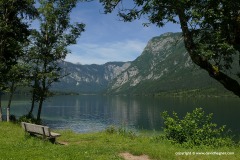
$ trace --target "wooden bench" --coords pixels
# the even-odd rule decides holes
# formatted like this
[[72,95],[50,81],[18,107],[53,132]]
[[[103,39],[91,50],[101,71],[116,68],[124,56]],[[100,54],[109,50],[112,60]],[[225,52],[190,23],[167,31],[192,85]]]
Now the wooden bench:
[[26,132],[30,133],[30,135],[38,135],[42,136],[43,139],[48,139],[53,143],[55,143],[56,139],[56,137],[62,136],[58,133],[51,132],[49,127],[48,126],[38,125],[30,123],[22,122],[21,125],[22,127],[25,131]]

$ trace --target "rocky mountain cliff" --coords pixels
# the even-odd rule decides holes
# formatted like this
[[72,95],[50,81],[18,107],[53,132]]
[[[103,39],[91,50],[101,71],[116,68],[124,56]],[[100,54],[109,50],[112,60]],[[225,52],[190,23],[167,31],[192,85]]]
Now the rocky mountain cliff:
[[60,64],[63,69],[63,74],[68,75],[61,79],[62,80],[58,83],[54,84],[53,89],[53,90],[58,91],[74,92],[81,93],[96,93],[103,92],[107,89],[109,82],[110,82],[130,66],[131,62],[110,62],[103,65],[95,65],[97,64],[87,65],[75,64],[68,62],[63,62]]
[[184,46],[183,39],[180,33],[166,33],[160,36],[152,38],[148,43],[141,55],[135,60],[131,62],[110,62],[103,65],[79,65],[66,62],[61,64],[65,72],[70,74],[63,78],[60,83],[59,83],[54,86],[54,90],[74,91],[80,93],[100,93],[117,94],[152,94],[164,92],[173,92],[185,90],[205,90],[218,88],[218,90],[224,91],[223,87],[213,80],[209,76],[206,72],[200,69],[192,63],[190,58]]
[[108,89],[108,93],[117,94],[144,94],[176,91],[201,89],[203,90],[214,89],[218,88],[219,89],[224,90],[222,86],[215,82],[206,72],[202,70],[197,66],[193,64],[184,46],[183,37],[182,39],[181,33],[166,33],[160,36],[155,37],[150,40],[142,53],[136,60],[132,62],[130,66],[115,78]]

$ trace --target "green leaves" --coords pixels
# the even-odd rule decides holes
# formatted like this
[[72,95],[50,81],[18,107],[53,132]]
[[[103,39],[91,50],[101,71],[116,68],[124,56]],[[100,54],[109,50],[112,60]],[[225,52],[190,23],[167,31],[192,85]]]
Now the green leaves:
[[100,3],[104,3],[103,4],[105,11],[103,12],[108,13],[110,13],[114,10],[112,9],[116,9],[115,8],[118,4],[119,2],[120,4],[121,0],[99,0]]
[[230,138],[225,136],[224,134],[226,126],[222,126],[218,128],[217,129],[217,124],[213,123],[212,122],[212,118],[213,114],[211,114],[205,115],[205,113],[202,108],[197,108],[191,113],[187,113],[185,117],[183,119],[179,119],[177,113],[173,112],[173,116],[171,117],[166,111],[161,114],[164,120],[165,127],[164,128],[165,137],[172,142],[182,144],[189,147],[196,146],[205,145],[210,146],[214,146],[218,147],[226,145],[230,145],[233,143]]
[[76,39],[80,36],[83,31],[85,31],[85,24],[81,23],[75,23],[75,24],[70,26],[69,29],[70,27],[70,33],[65,35],[65,43],[67,47],[67,45],[76,44]]
[[18,58],[23,55],[23,47],[27,41],[27,37],[29,36],[30,32],[28,28],[28,24],[25,22],[27,18],[32,18],[36,15],[35,8],[33,5],[34,1],[32,0],[24,0],[20,1],[16,0],[1,0],[0,3],[0,58],[0,71],[1,75],[0,80],[0,89],[5,88],[4,86],[4,82],[6,85],[8,81],[9,80],[5,79],[9,73],[13,65],[16,65],[18,61]]

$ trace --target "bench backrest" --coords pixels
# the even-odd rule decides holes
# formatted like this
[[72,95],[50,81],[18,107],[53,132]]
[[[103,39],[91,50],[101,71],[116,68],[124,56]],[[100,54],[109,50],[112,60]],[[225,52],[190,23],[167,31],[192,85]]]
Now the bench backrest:
[[22,122],[21,124],[23,129],[27,132],[29,132],[42,135],[49,137],[51,136],[50,129],[49,127],[41,125],[38,125],[30,123]]

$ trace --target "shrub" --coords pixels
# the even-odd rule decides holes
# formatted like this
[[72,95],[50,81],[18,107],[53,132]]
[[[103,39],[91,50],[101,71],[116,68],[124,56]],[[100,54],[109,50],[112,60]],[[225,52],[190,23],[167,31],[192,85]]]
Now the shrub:
[[188,146],[197,146],[204,145],[218,147],[232,145],[233,143],[232,138],[226,134],[225,130],[226,126],[222,126],[218,128],[216,124],[212,122],[212,118],[213,114],[211,114],[205,115],[205,114],[202,108],[197,108],[191,113],[187,113],[185,117],[181,120],[178,116],[177,113],[173,112],[173,116],[171,117],[166,111],[162,113],[162,116],[164,120],[164,125],[165,125],[164,129],[165,137],[166,138],[172,142],[182,144]]
[[31,114],[29,114],[21,116],[18,120],[19,123],[24,122],[33,123],[37,124],[41,124],[42,123],[36,120],[38,119],[34,118],[35,117]]

